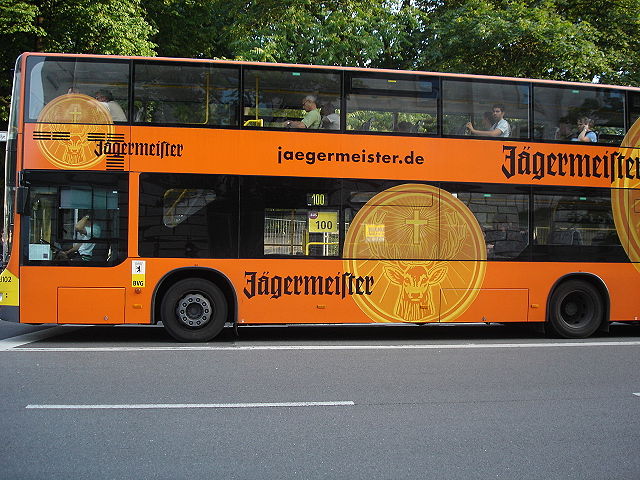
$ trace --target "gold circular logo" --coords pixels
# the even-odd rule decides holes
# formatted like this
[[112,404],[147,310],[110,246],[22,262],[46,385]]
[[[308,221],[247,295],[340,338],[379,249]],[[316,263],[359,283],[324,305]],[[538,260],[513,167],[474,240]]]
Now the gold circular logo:
[[[617,232],[621,242],[629,258],[633,262],[636,269],[640,272],[640,234],[640,180],[636,178],[631,179],[626,177],[622,179],[617,179],[612,184],[611,196],[613,213]],[[619,150],[620,155],[626,157],[637,157],[640,144],[640,119],[638,119],[626,134],[622,143],[624,147]]]
[[356,215],[347,232],[344,251],[344,269],[358,276],[372,276],[375,280],[372,294],[352,297],[362,311],[375,322],[409,322],[418,323],[439,321],[443,322],[452,321],[459,317],[475,299],[484,279],[486,264],[486,246],[483,234],[475,217],[463,202],[450,193],[433,186],[417,184],[406,184],[390,188],[372,197]]
[[95,142],[89,141],[89,136],[93,134],[108,135],[113,133],[114,129],[111,114],[105,106],[93,98],[82,94],[65,94],[54,99],[43,108],[38,118],[39,125],[34,129],[40,150],[48,161],[59,168],[74,169],[80,169],[92,167],[104,159],[105,155],[95,155]]

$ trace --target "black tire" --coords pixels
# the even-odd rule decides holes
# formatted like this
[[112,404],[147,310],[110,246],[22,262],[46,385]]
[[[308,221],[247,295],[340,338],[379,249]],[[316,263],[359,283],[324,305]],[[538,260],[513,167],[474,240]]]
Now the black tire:
[[555,333],[564,338],[585,338],[595,333],[603,320],[604,309],[602,297],[596,288],[590,283],[580,280],[568,280],[559,285],[552,294],[549,306],[549,323]]
[[227,319],[228,307],[226,298],[218,286],[207,280],[196,278],[188,278],[177,282],[168,289],[162,300],[160,308],[161,319],[166,330],[172,337],[181,342],[206,342],[217,336],[223,329]]

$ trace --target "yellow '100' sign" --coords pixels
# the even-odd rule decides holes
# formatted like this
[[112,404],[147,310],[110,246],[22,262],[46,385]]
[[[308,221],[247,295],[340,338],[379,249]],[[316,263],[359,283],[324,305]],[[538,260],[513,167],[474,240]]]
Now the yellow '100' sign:
[[309,233],[338,233],[338,212],[326,211],[321,211],[319,212],[310,212],[308,216],[308,227]]

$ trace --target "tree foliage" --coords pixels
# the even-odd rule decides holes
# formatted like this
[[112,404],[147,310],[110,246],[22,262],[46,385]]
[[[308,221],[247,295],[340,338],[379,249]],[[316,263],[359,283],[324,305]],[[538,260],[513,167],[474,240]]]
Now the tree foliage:
[[524,0],[495,1],[471,0],[464,2],[447,2],[432,11],[432,21],[425,35],[425,44],[430,46],[422,52],[423,65],[434,65],[440,70],[522,77],[590,81],[606,69],[606,60],[594,43],[595,30],[588,22],[574,23],[562,17],[552,8],[553,2],[532,2]]
[[12,66],[21,51],[41,51],[238,59],[273,62],[425,70],[640,85],[640,36],[640,0],[420,0],[145,0],[48,0],[32,1],[0,0],[0,38],[2,42],[0,88],[0,117],[6,118]]
[[153,55],[155,46],[149,39],[155,32],[146,19],[146,12],[142,9],[140,0],[57,0],[23,1],[0,0],[0,37],[3,47],[0,57],[0,117],[5,122],[7,118],[12,76],[11,72],[18,54],[27,51],[89,53],[100,54]]
[[139,0],[90,0],[54,1],[40,2],[39,13],[40,23],[46,34],[40,39],[43,51],[131,55],[153,55],[155,45],[148,40],[154,32],[145,17],[145,11],[141,8]]
[[0,56],[0,119],[5,122],[8,116],[12,78],[12,71],[17,56],[24,48],[23,39],[30,36],[44,35],[44,30],[36,25],[36,20],[38,9],[29,2],[17,2],[9,0],[0,0],[0,43],[3,47]]

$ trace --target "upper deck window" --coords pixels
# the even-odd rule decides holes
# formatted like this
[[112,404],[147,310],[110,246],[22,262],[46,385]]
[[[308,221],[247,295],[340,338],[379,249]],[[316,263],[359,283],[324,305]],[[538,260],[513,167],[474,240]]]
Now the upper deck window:
[[640,117],[640,93],[634,93],[630,93],[628,97],[629,101],[629,124],[628,122],[629,129]]
[[[27,86],[25,120],[35,122],[74,123],[107,123],[127,121],[128,101],[129,63],[125,61],[102,60],[79,58],[31,57],[27,59]],[[48,104],[51,108],[45,109]]]
[[[443,134],[448,135],[460,135],[489,136],[516,138],[529,138],[529,86],[521,83],[456,80],[444,79],[443,84]],[[498,115],[496,110],[502,110],[502,116]],[[494,132],[494,136],[484,132]],[[500,129],[500,134],[495,131]]]
[[439,89],[438,78],[407,74],[353,73],[347,76],[347,129],[358,131],[393,132],[437,134],[437,104]]
[[624,134],[624,93],[619,91],[602,89],[550,86],[534,86],[534,139],[569,141],[578,141],[585,122],[589,125],[586,137],[592,142],[620,144]]
[[193,64],[148,62],[135,64],[134,83],[134,121],[144,123],[221,126],[238,126],[239,71],[238,67],[221,67],[205,64]]
[[243,126],[259,127],[294,128],[315,130],[320,129],[335,130],[340,128],[339,114],[340,98],[340,73],[306,69],[287,69],[249,68],[244,70],[244,100],[242,116]]

